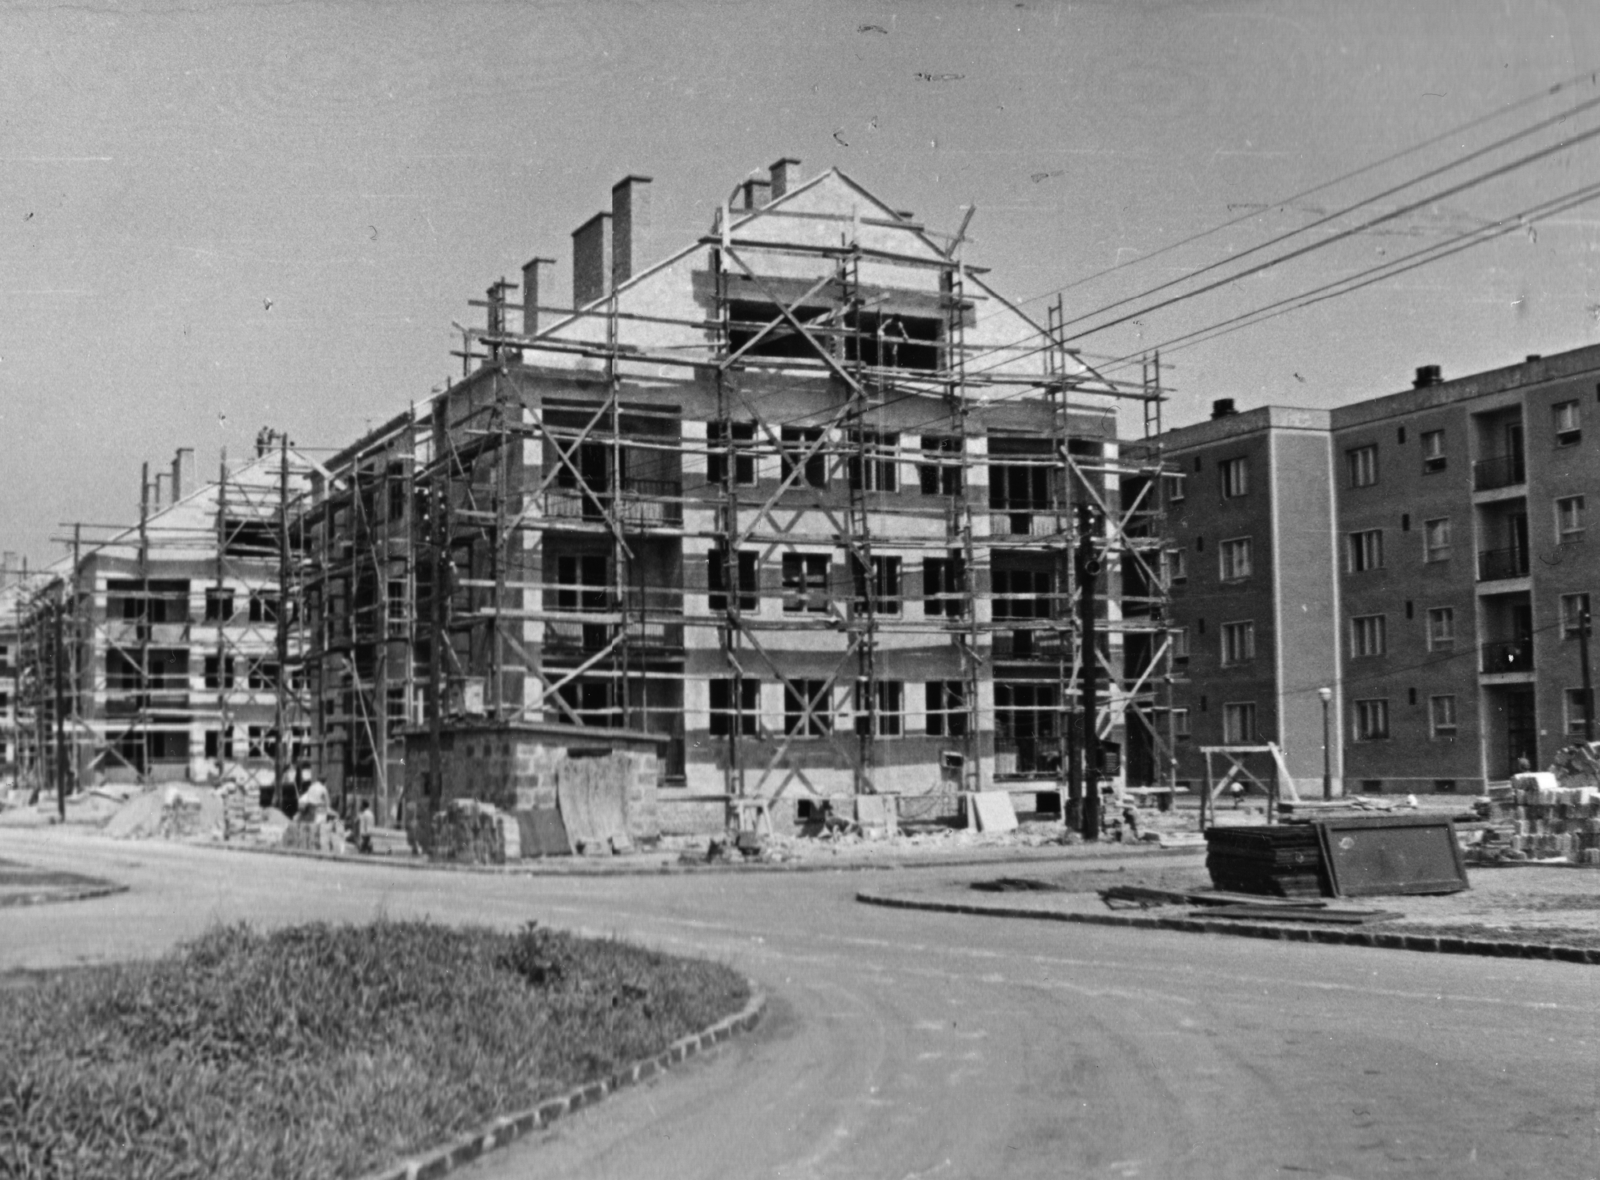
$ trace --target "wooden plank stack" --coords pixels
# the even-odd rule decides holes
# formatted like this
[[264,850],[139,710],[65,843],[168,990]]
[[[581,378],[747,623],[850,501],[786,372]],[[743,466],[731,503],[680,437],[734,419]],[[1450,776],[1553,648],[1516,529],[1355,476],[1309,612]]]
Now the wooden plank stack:
[[1309,898],[1332,895],[1327,885],[1316,830],[1310,825],[1271,825],[1255,827],[1214,827],[1205,832],[1208,847],[1207,868],[1217,889],[1256,895]]

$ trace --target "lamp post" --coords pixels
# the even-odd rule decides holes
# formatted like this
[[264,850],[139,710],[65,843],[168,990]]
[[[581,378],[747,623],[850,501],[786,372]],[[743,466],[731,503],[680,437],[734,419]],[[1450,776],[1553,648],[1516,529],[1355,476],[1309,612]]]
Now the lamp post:
[[1317,690],[1322,706],[1323,741],[1323,787],[1322,794],[1324,801],[1330,801],[1332,797],[1330,725],[1330,704],[1333,694],[1332,687],[1322,687]]

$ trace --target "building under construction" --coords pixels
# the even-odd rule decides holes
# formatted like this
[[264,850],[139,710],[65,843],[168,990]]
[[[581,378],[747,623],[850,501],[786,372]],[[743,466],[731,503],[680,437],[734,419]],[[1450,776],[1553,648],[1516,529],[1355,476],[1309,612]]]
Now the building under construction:
[[311,726],[302,679],[300,507],[306,486],[306,464],[281,437],[262,434],[253,457],[230,468],[225,458],[215,481],[198,478],[192,449],[180,449],[168,471],[142,473],[137,523],[127,526],[75,525],[66,556],[38,571],[13,570],[6,586],[7,631],[0,643],[11,651],[10,781],[30,795],[64,795],[99,784],[206,780],[221,760],[233,764],[264,789],[286,779],[291,761],[309,766]]
[[[440,795],[441,745],[530,727],[568,747],[647,739],[659,750],[661,823],[669,830],[711,829],[765,815],[780,829],[866,796],[884,796],[903,819],[950,815],[963,791],[1000,789],[1073,801],[1089,771],[1118,778],[1125,747],[1138,778],[1150,783],[1170,768],[1158,696],[1167,689],[1157,449],[1127,459],[1117,437],[1118,410],[1159,434],[1161,393],[1153,373],[1131,386],[1101,379],[1064,344],[1057,307],[1041,325],[1004,298],[944,239],[834,169],[802,183],[796,160],[782,159],[765,178],[741,183],[704,236],[650,256],[650,180],[632,175],[613,187],[611,205],[572,234],[573,308],[548,307],[548,258],[524,266],[520,291],[503,280],[488,288],[482,328],[463,330],[463,379],[326,462],[307,512],[313,681],[323,774],[337,793]],[[1096,756],[1085,763],[1084,710],[1095,717]]]
[[16,774],[23,785],[76,787],[98,779],[202,778],[215,758],[243,763],[265,784],[302,762],[342,801],[368,797],[391,823],[404,797],[435,804],[462,789],[491,794],[545,747],[572,756],[647,750],[663,830],[713,830],[767,820],[781,830],[831,807],[915,820],[954,814],[963,791],[1006,790],[1075,812],[1088,779],[1158,783],[1171,774],[1159,445],[1162,394],[1153,364],[1137,384],[1106,381],[1066,346],[1059,302],[1041,324],[1003,297],[964,256],[961,235],[939,236],[834,169],[802,182],[795,160],[737,186],[705,234],[652,256],[649,179],[631,175],[572,237],[573,307],[549,307],[549,258],[489,286],[478,328],[463,329],[459,382],[319,462],[264,434],[251,461],[198,488],[185,451],[167,479],[145,480],[138,525],[68,539],[73,553],[16,591]]

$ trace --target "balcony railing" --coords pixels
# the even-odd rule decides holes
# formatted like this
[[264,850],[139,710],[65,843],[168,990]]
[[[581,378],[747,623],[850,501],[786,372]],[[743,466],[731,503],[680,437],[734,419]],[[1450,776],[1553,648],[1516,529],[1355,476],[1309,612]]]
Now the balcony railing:
[[[682,520],[682,482],[674,480],[639,479],[630,477],[623,480],[616,516],[625,524],[645,526],[678,525]],[[612,497],[604,491],[592,496],[577,489],[550,489],[544,495],[544,516],[552,518],[598,521],[605,519]]]
[[1520,452],[1481,460],[1474,464],[1474,490],[1485,491],[1524,483],[1526,478],[1524,457]]
[[1487,673],[1530,672],[1533,668],[1533,644],[1531,639],[1486,643],[1482,648],[1482,672]]
[[1528,549],[1522,545],[1503,549],[1481,551],[1478,555],[1478,577],[1480,581],[1487,581],[1526,576],[1529,571]]

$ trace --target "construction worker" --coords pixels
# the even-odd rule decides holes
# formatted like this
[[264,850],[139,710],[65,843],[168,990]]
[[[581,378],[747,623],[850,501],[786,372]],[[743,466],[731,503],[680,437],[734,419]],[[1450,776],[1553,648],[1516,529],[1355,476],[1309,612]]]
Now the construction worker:
[[360,853],[370,854],[372,850],[372,835],[375,824],[375,818],[370,805],[367,801],[363,800],[357,819],[357,846]]

